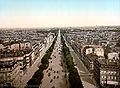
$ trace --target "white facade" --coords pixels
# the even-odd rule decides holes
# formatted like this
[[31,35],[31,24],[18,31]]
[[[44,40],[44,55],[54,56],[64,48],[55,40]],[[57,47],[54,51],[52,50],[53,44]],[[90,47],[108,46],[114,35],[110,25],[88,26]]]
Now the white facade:
[[30,42],[23,42],[25,43],[20,43],[20,45],[21,49],[25,49],[27,47],[31,48],[31,46]]
[[117,59],[119,58],[119,57],[118,53],[114,52],[112,53],[108,53],[108,59],[114,59],[112,58]]
[[86,55],[92,53],[93,53],[93,48],[87,48],[86,51]]
[[95,47],[94,52],[97,56],[103,56],[104,58],[104,52],[103,48],[96,48]]
[[12,50],[22,50],[26,48],[26,47],[31,48],[31,46],[30,42],[24,42],[20,43],[14,43],[10,45],[9,44],[9,49]]
[[15,44],[10,45],[10,50],[19,50],[20,46],[19,48],[19,43],[15,43]]
[[100,70],[100,76],[101,84],[106,84],[106,78],[107,80],[107,84],[118,85],[118,81],[117,78],[118,80],[117,72],[116,71],[112,71]]
[[0,49],[4,49],[4,45],[2,44],[0,44]]

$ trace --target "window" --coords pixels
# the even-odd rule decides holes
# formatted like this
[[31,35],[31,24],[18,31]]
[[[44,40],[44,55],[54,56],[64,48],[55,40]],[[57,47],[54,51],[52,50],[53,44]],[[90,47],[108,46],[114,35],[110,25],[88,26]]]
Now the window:
[[7,76],[7,73],[5,73],[5,76]]
[[108,71],[108,74],[110,74],[110,71]]
[[113,79],[113,76],[111,76],[111,79]]
[[104,76],[101,76],[101,78],[104,78]]
[[115,62],[115,60],[112,61]]
[[20,61],[20,66],[22,66],[22,63]]
[[111,60],[108,61],[111,62]]
[[103,77],[106,79],[106,76]]
[[104,71],[101,71],[101,75],[103,72]]
[[103,72],[106,73],[106,71]]
[[111,71],[111,76],[113,73],[113,71]]

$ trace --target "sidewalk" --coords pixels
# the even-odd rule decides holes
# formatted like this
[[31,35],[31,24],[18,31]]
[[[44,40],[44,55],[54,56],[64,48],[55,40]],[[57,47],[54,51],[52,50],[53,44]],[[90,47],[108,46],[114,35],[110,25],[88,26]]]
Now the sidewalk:
[[[46,52],[49,48],[51,46],[52,42],[46,46],[40,53],[40,55],[29,69],[27,69],[27,72],[22,76],[21,83],[21,87],[19,88],[24,88],[27,84],[27,82],[31,79],[33,75],[38,69],[38,64],[42,63],[41,62],[42,57],[44,56]],[[53,38],[53,40],[54,40],[54,39]]]
[[[84,88],[88,88],[89,87],[89,88],[96,88],[96,86],[94,85],[94,83],[90,76],[88,76],[89,74],[88,70],[86,68],[75,52],[74,52],[74,50],[72,49],[71,46],[67,43],[67,41],[65,40],[66,44],[69,48],[70,49],[70,52],[73,58],[74,64],[76,64],[76,66],[75,66],[77,69],[78,71],[80,76],[80,78],[84,87]],[[84,75],[84,76],[81,76],[81,75]],[[64,38],[65,39],[65,38]]]

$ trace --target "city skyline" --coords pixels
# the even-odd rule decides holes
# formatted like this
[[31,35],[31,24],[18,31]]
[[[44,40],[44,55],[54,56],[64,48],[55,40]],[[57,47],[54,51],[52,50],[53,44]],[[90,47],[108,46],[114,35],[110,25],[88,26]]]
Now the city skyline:
[[73,26],[71,27],[78,26],[94,26],[99,25],[97,26],[112,25],[120,25],[120,10],[119,12],[120,6],[120,0],[10,0],[0,0],[0,28],[13,27],[62,27]]

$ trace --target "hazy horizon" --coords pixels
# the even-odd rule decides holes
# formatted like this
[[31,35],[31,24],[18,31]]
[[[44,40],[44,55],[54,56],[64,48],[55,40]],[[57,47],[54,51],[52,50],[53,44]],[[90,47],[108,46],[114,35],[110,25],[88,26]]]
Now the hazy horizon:
[[120,25],[120,0],[0,0],[0,28],[29,28],[34,27],[32,28],[43,27],[74,27],[79,26],[77,27],[86,26],[109,26]]

